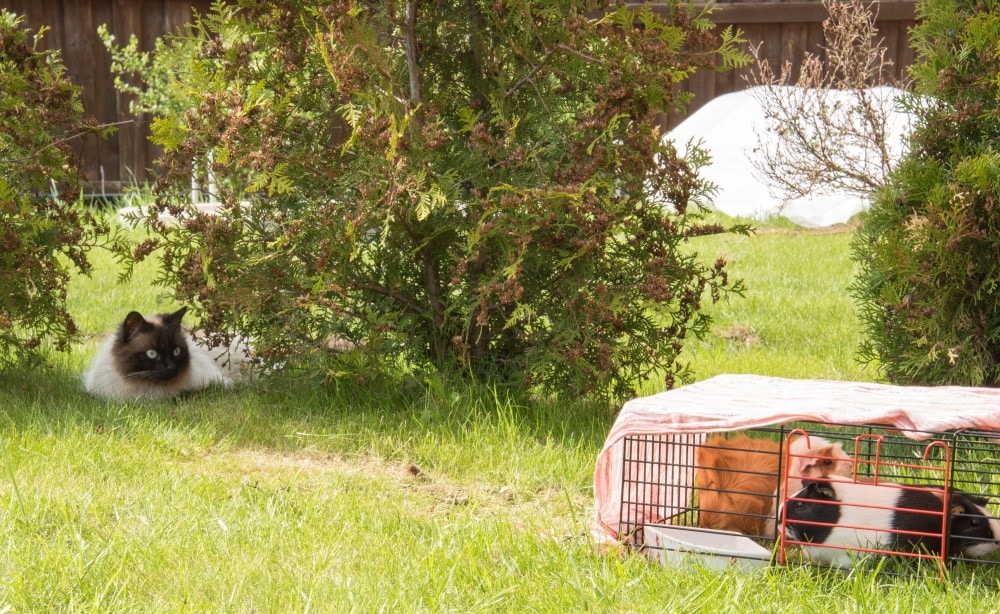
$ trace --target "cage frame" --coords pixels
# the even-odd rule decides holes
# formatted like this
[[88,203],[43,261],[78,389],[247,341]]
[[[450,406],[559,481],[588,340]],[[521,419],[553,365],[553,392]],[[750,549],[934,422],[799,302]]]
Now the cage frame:
[[[877,548],[851,548],[859,553],[869,552],[931,561],[943,579],[955,564],[1000,566],[1000,555],[983,558],[967,557],[949,551],[949,528],[952,518],[949,504],[952,490],[988,497],[987,511],[997,518],[1000,495],[1000,431],[989,429],[959,429],[929,433],[884,425],[797,420],[793,422],[726,431],[624,435],[622,440],[623,450],[621,500],[618,531],[619,540],[648,553],[649,547],[643,540],[643,531],[646,525],[712,529],[698,526],[701,513],[696,476],[701,467],[695,462],[698,450],[713,435],[751,435],[776,437],[780,443],[777,453],[778,479],[784,474],[783,492],[789,497],[789,480],[803,476],[788,475],[790,458],[789,443],[794,435],[836,436],[841,443],[852,441],[853,480],[864,480],[876,484],[894,484],[883,479],[886,468],[899,473],[937,471],[941,477],[925,487],[942,494],[941,531],[923,536],[940,540],[940,552],[930,553]],[[753,539],[772,548],[772,563],[782,566],[789,565],[788,548],[803,545],[786,539],[786,522],[776,494],[771,519],[779,529],[775,536],[749,535]],[[884,458],[884,445],[912,450],[921,448],[920,463],[903,462],[896,451]],[[642,500],[643,494],[649,495],[657,489],[673,490],[666,504],[659,504],[660,496],[652,497],[656,502]],[[985,463],[985,474],[981,468],[965,467],[965,463],[984,465],[983,461],[970,458],[981,454],[994,457]],[[663,509],[647,509],[640,523],[633,512],[636,506],[644,505]],[[942,466],[935,468],[930,462],[937,451],[944,456]],[[642,454],[633,453],[637,446],[645,447]],[[638,467],[630,458],[641,457]],[[908,483],[909,490],[923,488]],[[973,474],[980,478],[974,482],[969,478]]]

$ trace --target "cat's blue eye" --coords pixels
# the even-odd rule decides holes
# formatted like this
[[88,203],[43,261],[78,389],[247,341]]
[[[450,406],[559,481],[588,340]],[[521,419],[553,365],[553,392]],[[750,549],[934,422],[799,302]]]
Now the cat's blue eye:
[[178,357],[181,353],[181,348],[179,347],[175,347],[172,353],[174,357]]
[[154,349],[150,349],[146,351],[146,353],[147,357],[151,359],[156,359],[158,355],[157,351]]

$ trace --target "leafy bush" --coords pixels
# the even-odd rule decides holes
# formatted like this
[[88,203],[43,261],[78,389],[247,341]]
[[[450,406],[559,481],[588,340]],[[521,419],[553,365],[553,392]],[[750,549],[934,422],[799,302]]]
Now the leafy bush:
[[[167,90],[199,102],[185,113],[164,112],[153,122],[154,139],[165,147],[164,168],[148,218],[153,237],[122,256],[131,263],[159,248],[165,266],[160,282],[203,309],[206,329],[250,335],[265,363],[316,364],[310,357],[330,358],[326,375],[393,366],[463,372],[566,393],[622,397],[654,374],[671,386],[683,369],[675,361],[687,334],[702,334],[708,322],[700,302],[740,288],[727,278],[723,260],[707,265],[686,244],[690,236],[727,230],[704,222],[699,206],[711,189],[696,173],[701,159],[682,160],[655,127],[658,111],[688,102],[675,85],[699,68],[730,68],[747,60],[731,31],[716,39],[709,21],[675,4],[668,24],[647,9],[589,13],[601,7],[572,2],[485,2],[359,3],[345,1],[265,3],[247,1],[217,6],[187,31],[165,41],[170,50],[199,48]],[[190,171],[210,154],[225,215],[213,217],[191,212],[185,196]],[[188,220],[177,227],[163,224],[159,213],[185,214]],[[357,349],[339,355],[327,351],[330,340]]]
[[861,269],[853,288],[867,335],[860,353],[865,360],[877,361],[889,380],[906,383],[984,385],[1000,384],[1000,154],[995,147],[1000,140],[1000,103],[997,78],[1000,73],[1000,15],[993,3],[968,0],[925,0],[917,5],[920,19],[912,37],[919,58],[910,71],[923,104],[913,103],[919,118],[908,155],[876,199],[856,237],[852,254]]
[[39,358],[37,350],[44,339],[52,342],[57,349],[65,350],[76,333],[76,325],[65,307],[66,287],[72,267],[86,274],[90,267],[86,252],[106,230],[79,206],[80,165],[68,142],[84,133],[100,131],[93,121],[84,117],[79,88],[69,82],[57,52],[38,49],[42,33],[33,34],[23,27],[23,19],[7,11],[0,11],[0,369],[22,358]]
[[[100,39],[112,57],[111,70],[114,75],[115,88],[131,97],[129,107],[133,114],[154,113],[159,114],[182,113],[198,102],[198,97],[190,86],[190,56],[198,51],[193,38],[172,37],[169,44],[163,39],[156,39],[153,52],[140,52],[138,39],[133,33],[125,45],[120,46],[106,24],[101,24],[97,30]],[[141,75],[141,79],[129,79],[128,75]]]

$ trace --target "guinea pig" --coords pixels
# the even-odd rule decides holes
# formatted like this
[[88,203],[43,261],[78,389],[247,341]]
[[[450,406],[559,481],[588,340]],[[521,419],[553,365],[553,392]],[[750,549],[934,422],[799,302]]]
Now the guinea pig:
[[777,503],[782,500],[783,490],[786,479],[792,490],[798,490],[807,483],[805,478],[816,477],[826,478],[833,476],[852,477],[855,462],[843,449],[840,443],[833,443],[823,437],[815,436],[799,436],[790,441],[784,467],[776,489],[771,498],[771,505],[763,530],[763,536],[772,538],[776,536]]
[[796,489],[805,485],[805,478],[814,477],[826,477],[837,475],[845,477],[851,477],[853,473],[854,463],[850,456],[844,451],[840,443],[833,443],[822,437],[816,436],[800,436],[790,441],[788,449],[787,474],[782,474],[781,487],[786,476],[793,476],[790,481],[790,486]]
[[748,535],[759,536],[772,509],[773,495],[778,483],[779,444],[770,440],[753,438],[743,435],[728,439],[717,435],[708,438],[697,450],[695,483],[698,489],[699,527],[739,532]]
[[[823,546],[802,545],[804,553],[814,561],[849,567],[852,563],[850,549],[869,549],[941,554],[942,538],[943,491],[890,483],[870,484],[832,478],[828,481],[811,481],[785,503],[786,537],[796,541],[815,543]],[[982,557],[1000,548],[1000,524],[975,497],[952,490],[950,501],[951,517],[949,527],[948,554]]]
[[952,491],[951,502],[951,520],[948,545],[949,549],[948,554],[954,556],[981,558],[1000,550],[1000,521],[989,513],[987,506],[988,500],[984,497],[971,494]]
[[[716,435],[707,439],[697,452],[696,459],[697,470],[695,482],[698,489],[699,527],[733,531],[759,537],[774,537],[777,494],[784,479],[779,479],[780,463],[780,447],[777,442],[740,435],[731,439]],[[836,474],[850,476],[854,464],[839,445],[817,436],[795,438],[789,445],[789,475],[824,477]]]

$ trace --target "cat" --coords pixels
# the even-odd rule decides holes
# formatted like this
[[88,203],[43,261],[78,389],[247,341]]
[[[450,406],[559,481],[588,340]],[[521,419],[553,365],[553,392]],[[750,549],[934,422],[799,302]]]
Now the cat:
[[[742,434],[730,440],[717,435],[709,438],[698,450],[696,455],[699,520],[700,527],[734,531],[756,537],[775,537],[775,504],[779,497],[779,485],[784,482],[784,467],[779,467],[780,447],[778,443],[767,439],[755,439]],[[809,476],[850,475],[853,464],[840,445],[832,443],[818,436],[796,438],[790,444],[791,465],[788,469],[788,476]]]
[[174,398],[182,394],[203,389],[213,385],[229,386],[242,377],[246,354],[240,349],[225,347],[207,347],[199,343],[180,323],[188,308],[183,307],[173,313],[144,316],[135,311],[129,312],[117,330],[106,338],[82,379],[85,390],[94,396],[120,400],[146,399],[151,400]]

